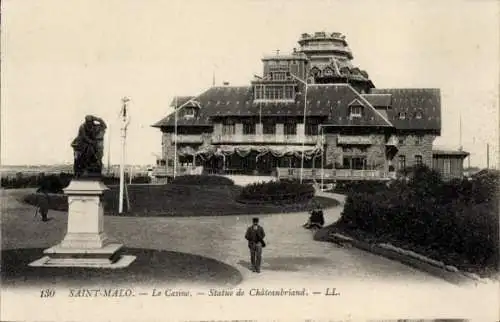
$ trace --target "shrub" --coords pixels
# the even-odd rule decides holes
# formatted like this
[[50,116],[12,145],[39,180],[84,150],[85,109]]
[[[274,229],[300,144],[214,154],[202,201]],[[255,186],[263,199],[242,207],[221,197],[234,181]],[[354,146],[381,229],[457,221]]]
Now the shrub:
[[[61,211],[67,211],[68,209],[68,202],[67,197],[66,195],[58,194],[49,194],[49,209]],[[39,194],[37,194],[33,193],[28,195],[23,198],[23,201],[30,205],[37,206],[39,203]]]
[[50,193],[62,193],[64,188],[68,186],[72,178],[72,174],[62,173],[58,175],[51,175],[45,176],[39,181],[38,186],[40,191],[44,191]]
[[335,187],[334,191],[337,193],[343,194],[358,193],[363,192],[370,193],[374,193],[385,189],[387,183],[384,181],[369,181],[365,180],[361,181],[349,181],[337,181]]
[[1,180],[1,184],[3,188],[10,189],[15,189],[32,187],[36,187],[39,181],[45,174],[41,173],[36,175],[26,175],[21,172],[17,172],[14,176],[2,176]]
[[182,176],[178,176],[170,182],[173,184],[188,185],[207,185],[226,186],[230,186],[234,185],[234,181],[226,177],[221,176],[209,175],[184,175]]
[[140,176],[136,176],[132,178],[132,184],[147,184],[151,183],[151,177],[150,177],[146,175],[142,175]]
[[239,201],[244,202],[268,202],[272,203],[277,202],[297,202],[311,199],[314,195],[314,187],[308,183],[302,183],[292,180],[282,180],[280,181],[272,181],[261,183],[255,183],[245,186],[242,190],[239,197]]
[[494,267],[499,259],[499,227],[498,182],[500,176],[496,173],[487,173],[469,180],[453,180],[445,183],[434,171],[422,167],[407,173],[409,180],[396,182],[388,187],[373,189],[351,188],[347,196],[344,209],[339,224],[351,229],[360,229],[374,236],[398,240],[429,249],[439,250],[442,254],[457,254],[463,261],[475,265]]
[[[73,174],[62,172],[58,174],[53,174],[45,175],[43,172],[35,175],[25,175],[20,172],[13,177],[2,177],[1,186],[7,189],[30,188],[37,188],[41,191],[44,191],[50,193],[62,193],[64,188],[68,186],[70,182],[73,178]],[[115,185],[119,184],[119,177],[115,176],[103,175],[101,179],[105,185]],[[151,183],[151,178],[146,175],[132,177],[132,183]],[[125,182],[129,183],[129,176],[125,173]]]

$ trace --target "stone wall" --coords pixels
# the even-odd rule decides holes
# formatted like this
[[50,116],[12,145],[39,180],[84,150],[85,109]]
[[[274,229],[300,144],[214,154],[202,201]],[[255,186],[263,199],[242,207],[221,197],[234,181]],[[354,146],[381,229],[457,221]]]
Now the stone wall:
[[386,140],[385,135],[381,134],[371,135],[373,144],[367,148],[367,164],[370,166],[374,166],[374,170],[387,170],[386,167],[387,162],[386,161],[386,145],[385,147]]
[[[422,156],[422,160],[423,164],[427,166],[432,168],[432,146],[436,136],[428,134],[421,135],[415,134],[408,134],[398,134],[398,138],[400,138],[400,142],[398,144],[398,150],[393,159],[393,164],[396,168],[397,171],[399,156],[404,155],[406,160],[406,165],[407,167],[415,165],[415,156],[418,155]],[[420,137],[420,142],[417,142],[419,137]]]
[[173,160],[170,162],[173,162],[175,148],[173,142],[173,138],[174,134],[172,133],[162,132],[162,158],[167,161],[167,166],[169,161],[167,160]]
[[374,165],[376,170],[386,170],[385,153],[385,136],[382,134],[375,134],[369,135],[373,143],[372,145],[366,147],[366,152],[361,152],[363,146],[353,145],[346,146],[337,145],[338,134],[328,133],[330,134],[325,134],[326,150],[325,159],[326,157],[325,166],[338,166],[343,164],[344,148],[347,149],[353,153],[358,153],[367,157],[367,164],[370,166]]
[[325,167],[335,167],[335,163],[342,164],[342,147],[338,146],[337,145],[337,140],[338,134],[335,134],[329,133],[324,135],[325,137],[325,141],[326,145],[325,150]]

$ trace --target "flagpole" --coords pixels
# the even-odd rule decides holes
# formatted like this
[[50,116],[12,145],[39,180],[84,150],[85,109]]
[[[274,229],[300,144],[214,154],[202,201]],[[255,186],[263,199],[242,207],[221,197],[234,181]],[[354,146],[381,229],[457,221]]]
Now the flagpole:
[[125,158],[126,136],[126,132],[129,122],[129,118],[127,114],[127,104],[130,100],[126,97],[122,99],[123,104],[121,114],[122,127],[121,128],[121,141],[122,145],[120,169],[120,179],[119,202],[119,214],[123,213],[124,186],[124,178]]

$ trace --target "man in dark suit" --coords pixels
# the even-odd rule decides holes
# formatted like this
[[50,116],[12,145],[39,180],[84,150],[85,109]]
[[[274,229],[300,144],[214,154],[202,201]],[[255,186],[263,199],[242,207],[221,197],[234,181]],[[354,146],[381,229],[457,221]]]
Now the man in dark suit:
[[262,248],[265,247],[264,236],[265,238],[265,233],[263,227],[259,225],[259,218],[253,218],[252,222],[253,224],[246,230],[245,238],[248,242],[248,246],[250,250],[250,253],[252,269],[255,272],[260,273],[260,268],[262,256]]
[[47,192],[43,189],[39,188],[36,195],[37,197],[37,213],[40,213],[43,222],[49,221],[47,216],[49,208],[50,200],[50,198]]

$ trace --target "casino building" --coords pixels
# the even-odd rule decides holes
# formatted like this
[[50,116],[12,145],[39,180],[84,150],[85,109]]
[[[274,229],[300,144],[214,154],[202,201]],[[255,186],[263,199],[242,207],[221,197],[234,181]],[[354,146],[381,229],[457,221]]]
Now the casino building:
[[302,176],[307,179],[389,179],[399,169],[414,165],[423,164],[436,168],[448,177],[462,176],[463,159],[469,154],[459,151],[433,151],[433,141],[441,132],[441,111],[440,90],[432,88],[376,88],[367,72],[353,64],[353,55],[344,36],[340,33],[317,32],[313,34],[303,33],[298,41],[299,47],[286,55],[278,54],[262,58],[263,76],[255,76],[248,86],[213,86],[194,96],[173,98],[172,106],[176,111],[154,124],[162,133],[162,156],[153,172],[156,177],[164,177],[184,173],[215,173],[276,175],[281,178]]

